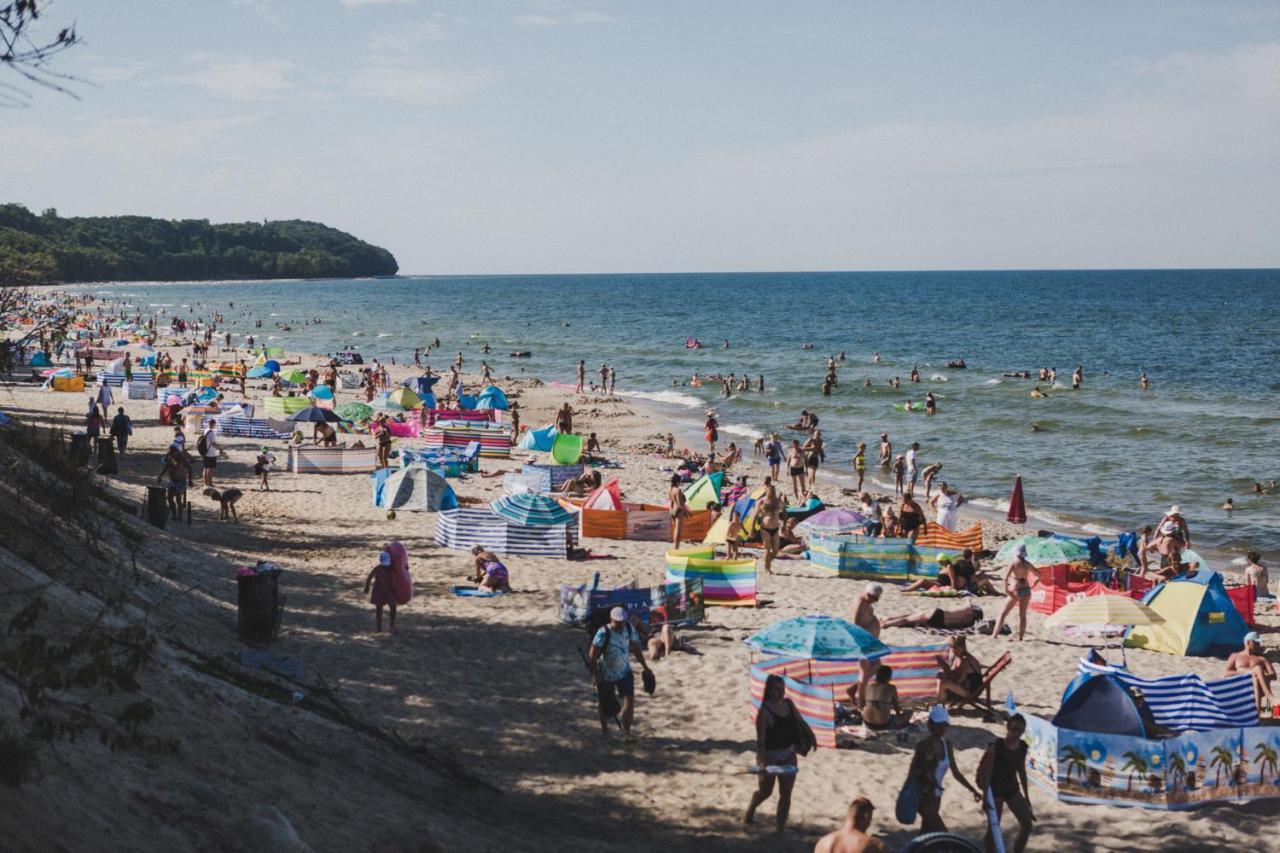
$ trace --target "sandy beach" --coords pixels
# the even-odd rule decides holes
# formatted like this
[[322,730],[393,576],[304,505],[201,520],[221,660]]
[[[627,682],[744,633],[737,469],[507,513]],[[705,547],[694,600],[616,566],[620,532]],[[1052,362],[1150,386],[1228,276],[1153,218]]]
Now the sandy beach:
[[[706,622],[683,632],[697,654],[678,654],[654,664],[658,691],[638,698],[635,746],[602,738],[580,652],[588,636],[556,620],[559,587],[601,576],[603,585],[663,579],[663,543],[587,539],[593,559],[582,561],[514,557],[507,561],[515,593],[494,599],[454,598],[448,586],[466,581],[470,556],[434,545],[435,514],[402,512],[392,521],[370,505],[368,476],[271,475],[271,492],[259,492],[251,471],[259,440],[226,438],[216,482],[243,488],[239,525],[218,521],[215,503],[193,492],[194,518],[161,531],[128,519],[145,537],[136,554],[137,577],[124,592],[135,616],[143,614],[160,636],[162,652],[147,677],[164,698],[154,724],[182,740],[174,756],[144,757],[63,746],[45,759],[43,775],[18,791],[0,788],[3,835],[26,840],[14,850],[97,850],[113,838],[129,849],[238,850],[247,821],[266,834],[275,808],[295,829],[298,843],[316,851],[429,849],[480,850],[806,850],[840,822],[851,798],[866,795],[877,805],[874,831],[896,848],[915,833],[893,820],[893,805],[920,730],[903,745],[889,735],[859,741],[853,749],[820,749],[801,761],[790,825],[781,836],[772,831],[774,799],[762,806],[755,826],[742,825],[742,812],[755,786],[747,669],[753,655],[741,642],[768,623],[811,612],[848,617],[862,582],[823,577],[802,560],[782,561],[759,579],[760,608],[708,608]],[[1271,804],[1218,805],[1186,813],[1063,804],[1032,788],[1038,822],[1030,849],[1111,850],[1254,849],[1270,829]],[[520,404],[522,424],[544,426],[565,400],[573,404],[577,431],[598,433],[629,500],[663,503],[672,463],[652,451],[670,425],[635,401],[577,395],[530,378],[498,375],[495,382]],[[271,650],[301,662],[296,682],[254,674],[281,687],[278,702],[196,669],[197,653],[216,660],[237,649],[234,567],[266,559],[280,564],[287,601],[280,638]],[[971,636],[970,649],[986,665],[1008,650],[1014,661],[995,686],[1031,713],[1051,716],[1087,645],[1066,640],[1032,612],[1026,640]],[[158,423],[155,401],[122,401],[136,428],[118,475],[99,479],[121,507],[138,506],[146,483],[155,482],[172,430]],[[400,611],[397,635],[377,634],[363,583],[383,544],[396,538],[406,545],[414,581],[414,599]],[[13,383],[0,391],[0,409],[25,424],[78,430],[86,396]],[[951,734],[961,769],[970,777],[998,726],[970,713],[955,715]],[[1193,671],[1207,678],[1222,675],[1222,661],[1129,650],[1129,667],[1143,677]],[[952,782],[941,815],[952,830],[980,840],[984,824],[978,806]],[[404,740],[389,743],[310,709],[325,704],[312,688],[331,690],[355,720]],[[889,586],[876,611],[882,618],[927,609],[934,603]],[[461,496],[488,501],[501,495],[503,479],[472,476],[450,482]],[[450,778],[413,760],[409,742],[450,758],[473,779]],[[28,560],[4,553],[4,586],[15,589],[40,572]],[[891,627],[882,638],[893,646],[944,642],[922,631]],[[984,519],[986,548],[1021,531]],[[514,470],[528,454],[514,450],[511,461],[482,460],[481,471]],[[742,469],[758,484],[766,470],[748,445]],[[4,499],[21,502],[22,481],[8,478]],[[1280,622],[1268,608],[1260,618],[1267,632]],[[69,800],[59,794],[70,783],[86,794]],[[321,363],[316,356],[294,355],[305,368]],[[994,617],[1000,599],[977,600]],[[56,580],[72,566],[42,568]],[[414,373],[402,367],[391,370],[395,381]],[[250,400],[268,392],[250,381]]]

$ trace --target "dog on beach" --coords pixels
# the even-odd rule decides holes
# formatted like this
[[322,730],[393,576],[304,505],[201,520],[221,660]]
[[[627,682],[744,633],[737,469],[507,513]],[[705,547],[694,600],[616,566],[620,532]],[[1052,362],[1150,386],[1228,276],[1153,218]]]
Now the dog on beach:
[[220,520],[229,520],[238,523],[235,505],[243,495],[242,490],[235,488],[230,488],[220,491],[212,486],[203,490],[203,494],[211,499],[220,502]]

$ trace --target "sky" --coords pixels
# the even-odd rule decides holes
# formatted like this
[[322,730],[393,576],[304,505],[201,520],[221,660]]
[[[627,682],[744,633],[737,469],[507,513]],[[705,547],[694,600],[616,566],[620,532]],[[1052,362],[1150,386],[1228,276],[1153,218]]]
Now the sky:
[[58,70],[80,77],[79,100],[34,88],[28,108],[0,110],[2,200],[72,215],[134,214],[229,221],[300,218],[325,222],[393,251],[404,274],[1280,266],[1280,4],[1273,2],[816,2],[591,2],[587,0],[128,0],[54,0],[44,5],[49,29],[75,21],[84,43],[60,57]]

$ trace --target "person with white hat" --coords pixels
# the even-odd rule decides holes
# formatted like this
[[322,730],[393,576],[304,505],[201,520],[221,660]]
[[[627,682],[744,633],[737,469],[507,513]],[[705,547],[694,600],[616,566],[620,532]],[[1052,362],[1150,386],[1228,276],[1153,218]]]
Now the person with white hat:
[[941,799],[943,791],[943,782],[948,770],[959,783],[972,793],[976,801],[982,801],[979,792],[965,777],[955,762],[953,746],[945,736],[951,720],[945,707],[940,704],[934,704],[929,711],[927,726],[929,735],[916,746],[908,774],[908,783],[913,782],[918,786],[919,796],[918,810],[922,821],[921,831],[925,833],[948,831],[940,816]]
[[1026,616],[1031,597],[1032,587],[1040,583],[1040,571],[1027,558],[1028,551],[1025,544],[1019,544],[1015,550],[1015,558],[1006,572],[1005,581],[1006,600],[1003,608],[994,625],[992,636],[998,637],[1010,612],[1016,607],[1018,608],[1018,641],[1024,638],[1026,623]]
[[602,733],[608,734],[608,722],[614,716],[608,709],[616,706],[612,701],[615,695],[621,702],[621,724],[625,742],[633,740],[631,732],[634,715],[634,677],[630,662],[631,654],[635,655],[648,679],[652,678],[638,633],[628,622],[626,610],[619,605],[610,610],[608,623],[596,631],[588,657],[588,667],[592,676],[592,683],[600,699],[599,712]]
[[1230,655],[1226,667],[1226,675],[1250,673],[1252,677],[1255,702],[1260,715],[1265,712],[1264,697],[1274,718],[1280,718],[1271,684],[1276,678],[1275,669],[1267,658],[1258,632],[1250,631],[1243,637],[1243,649]]

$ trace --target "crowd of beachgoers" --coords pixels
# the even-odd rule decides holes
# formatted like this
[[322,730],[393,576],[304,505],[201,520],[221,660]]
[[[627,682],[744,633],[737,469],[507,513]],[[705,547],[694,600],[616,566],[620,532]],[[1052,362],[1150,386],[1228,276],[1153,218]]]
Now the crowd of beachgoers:
[[[556,498],[581,506],[616,476],[627,499],[662,507],[670,516],[670,541],[575,542],[566,560],[512,558],[480,545],[458,555],[435,547],[418,514],[363,515],[361,537],[333,553],[346,560],[351,592],[372,602],[375,640],[399,654],[416,642],[414,623],[430,626],[434,613],[477,620],[499,633],[507,621],[542,623],[559,589],[593,568],[610,583],[661,573],[663,551],[689,544],[684,528],[698,511],[726,534],[711,544],[718,559],[759,559],[757,608],[722,608],[706,619],[727,638],[742,639],[781,617],[821,610],[897,647],[925,632],[942,638],[927,696],[901,697],[892,667],[863,657],[857,682],[836,699],[840,731],[850,736],[859,765],[839,765],[835,750],[815,750],[816,737],[779,674],[765,679],[749,736],[738,739],[750,760],[732,759],[751,784],[716,775],[721,791],[709,795],[698,768],[665,768],[647,744],[684,727],[697,742],[750,721],[741,691],[745,653],[717,646],[708,625],[654,627],[621,606],[599,615],[574,675],[541,669],[502,688],[512,694],[550,677],[589,682],[601,742],[578,740],[583,751],[604,750],[619,759],[607,769],[591,770],[572,757],[558,758],[577,778],[552,788],[570,798],[596,785],[610,786],[628,800],[651,797],[665,819],[681,821],[694,804],[725,814],[736,799],[745,825],[765,802],[774,801],[774,828],[786,832],[791,811],[804,802],[804,833],[764,849],[876,850],[907,837],[883,813],[919,814],[919,832],[983,833],[986,849],[1005,849],[1000,818],[1012,814],[1011,849],[1081,837],[1066,807],[1028,786],[1026,720],[1018,713],[997,716],[988,688],[1025,690],[1035,711],[1054,706],[1074,652],[1046,639],[1039,617],[1028,608],[1035,590],[1050,580],[1024,543],[995,560],[1001,542],[1036,532],[969,513],[960,485],[946,481],[938,451],[885,432],[861,441],[847,467],[857,484],[842,495],[820,473],[831,465],[818,415],[807,411],[743,447],[722,437],[716,411],[707,409],[700,443],[690,447],[654,415],[615,395],[617,370],[603,363],[589,382],[585,357],[571,385],[504,376],[487,343],[468,351],[427,340],[400,362],[283,352],[268,371],[260,318],[235,319],[234,306],[185,306],[167,314],[60,292],[34,298],[11,335],[25,346],[6,350],[18,418],[112,441],[120,488],[162,482],[171,520],[190,519],[197,476],[209,525],[267,525],[280,518],[322,527],[332,519],[360,517],[368,486],[326,477],[314,494],[279,466],[292,447],[373,448],[377,468],[393,467],[415,439],[393,435],[394,424],[428,427],[432,406],[371,406],[420,376],[433,381],[436,408],[453,410],[491,384],[501,386],[511,403],[500,416],[510,429],[513,459],[543,455],[518,449],[525,428],[548,424],[583,437],[584,472],[556,485]],[[980,543],[940,558],[935,571],[906,583],[843,581],[809,570],[807,517],[835,509],[857,517],[843,532],[881,542],[961,535],[974,521],[983,523]],[[1106,568],[1155,583],[1211,571],[1194,550],[1194,522],[1174,506],[1156,511],[1127,552],[1110,555]],[[363,402],[355,417],[322,416],[290,424],[272,440],[230,438],[220,432],[219,407],[298,396],[329,413]],[[1251,675],[1261,716],[1274,714],[1273,671],[1261,633],[1251,630],[1225,664],[1180,661],[1140,649],[1129,654],[1150,670]],[[502,467],[483,459],[477,472],[449,481],[461,505],[482,505],[502,494]],[[414,575],[415,598],[398,596],[398,576],[413,561],[459,577],[478,595],[446,594],[424,575]],[[720,382],[723,396],[765,389],[765,376],[695,376],[688,383]],[[1241,581],[1254,587],[1260,609],[1271,601],[1268,569],[1252,551]],[[511,784],[551,784],[527,765],[502,770],[501,754],[484,759]],[[716,474],[723,485],[715,500],[689,506],[690,486]],[[826,358],[818,391],[829,396],[847,359],[844,352]],[[164,377],[150,399],[129,399],[128,383],[139,374]],[[588,716],[563,703],[534,721],[555,728],[557,720]],[[892,495],[867,488],[867,468],[879,468],[895,483]],[[968,809],[944,797],[949,776],[976,804]],[[57,377],[84,378],[81,395],[52,392]],[[825,790],[808,794],[800,766],[813,766]],[[205,540],[233,551],[239,547],[228,527]],[[158,407],[205,416],[161,424]],[[935,415],[937,402],[926,392],[907,404]],[[125,374],[122,386],[94,381],[107,368]],[[642,762],[651,779],[637,781],[628,761]],[[1057,369],[1041,368],[1037,376],[1053,383]],[[826,820],[836,826],[828,835],[813,832]],[[1085,382],[1083,367],[1075,368],[1073,388]]]

